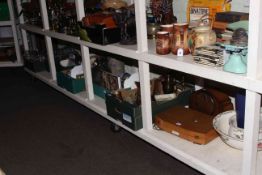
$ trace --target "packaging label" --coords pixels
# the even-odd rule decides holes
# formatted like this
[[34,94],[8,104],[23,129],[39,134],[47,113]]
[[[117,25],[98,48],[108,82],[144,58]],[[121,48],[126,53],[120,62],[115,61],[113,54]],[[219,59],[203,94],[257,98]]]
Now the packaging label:
[[124,113],[123,114],[123,119],[128,122],[131,123],[132,123],[132,117]]

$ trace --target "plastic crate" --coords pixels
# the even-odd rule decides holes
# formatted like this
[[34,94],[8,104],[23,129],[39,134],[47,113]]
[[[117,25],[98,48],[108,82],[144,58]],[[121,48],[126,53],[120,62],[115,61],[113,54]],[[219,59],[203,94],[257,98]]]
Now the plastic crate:
[[84,78],[80,78],[76,79],[71,77],[64,72],[63,71],[61,72],[57,72],[57,82],[58,86],[62,87],[63,88],[64,88],[72,93],[78,93],[85,90],[85,82]]
[[9,10],[7,2],[0,2],[0,21],[8,21],[10,19]]

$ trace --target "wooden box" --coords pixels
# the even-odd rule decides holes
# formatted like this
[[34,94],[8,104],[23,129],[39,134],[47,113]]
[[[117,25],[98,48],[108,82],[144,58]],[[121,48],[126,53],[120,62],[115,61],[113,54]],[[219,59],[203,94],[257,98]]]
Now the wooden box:
[[185,108],[184,106],[177,106],[170,108],[167,110],[158,114],[157,115],[155,119],[155,124],[161,129],[168,132],[173,134],[197,144],[206,144],[218,136],[212,124],[213,118],[212,116],[205,114],[189,108]]

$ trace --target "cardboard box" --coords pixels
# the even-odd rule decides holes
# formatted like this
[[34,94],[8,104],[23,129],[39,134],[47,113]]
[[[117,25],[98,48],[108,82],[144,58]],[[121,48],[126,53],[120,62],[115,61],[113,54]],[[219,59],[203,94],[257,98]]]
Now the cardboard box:
[[90,26],[86,27],[87,34],[91,41],[91,42],[103,45],[115,43],[119,42],[121,38],[121,31],[119,27],[107,28],[102,25],[93,25],[95,26]]
[[75,79],[66,74],[65,71],[60,71],[62,72],[57,72],[57,82],[58,86],[59,86],[66,89],[67,90],[73,93],[77,93],[82,91],[85,90],[85,81],[83,77]]
[[[137,130],[141,129],[143,126],[142,121],[142,117],[141,106],[131,104],[127,102],[119,100],[117,97],[110,93],[107,93],[105,96],[106,102],[107,114],[113,118],[117,120],[121,120],[123,124],[132,129],[136,131]],[[157,102],[152,102],[152,116],[153,118],[159,113],[173,106],[180,105],[188,105],[189,96],[190,96],[193,90],[189,88],[179,94],[175,99],[169,101]]]

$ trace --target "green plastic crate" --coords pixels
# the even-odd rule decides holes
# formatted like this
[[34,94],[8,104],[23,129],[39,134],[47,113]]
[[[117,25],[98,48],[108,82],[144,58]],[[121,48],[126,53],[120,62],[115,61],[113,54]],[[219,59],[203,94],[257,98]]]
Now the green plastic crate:
[[0,21],[8,21],[10,18],[9,14],[9,10],[7,2],[0,2]]
[[59,86],[66,89],[67,90],[73,93],[77,93],[82,91],[85,90],[85,82],[84,78],[75,79],[69,76],[63,72],[57,72],[57,82],[58,86]]
[[105,99],[105,94],[110,91],[107,90],[107,89],[101,86],[94,83],[93,86],[95,96],[96,95],[104,99]]

